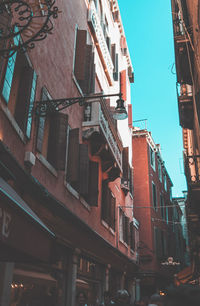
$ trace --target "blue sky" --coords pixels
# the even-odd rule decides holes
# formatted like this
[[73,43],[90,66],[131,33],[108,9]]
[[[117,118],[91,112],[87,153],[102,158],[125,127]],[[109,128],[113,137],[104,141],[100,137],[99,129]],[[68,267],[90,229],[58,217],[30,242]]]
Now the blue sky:
[[131,90],[133,110],[133,120],[147,119],[147,129],[152,132],[152,136],[155,142],[161,144],[161,153],[167,170],[174,185],[172,192],[174,197],[183,196],[182,191],[187,189],[185,178],[183,171],[183,153],[182,131],[179,125],[178,106],[176,92],[176,79],[174,63],[174,48],[172,27],[171,4],[171,0],[147,0],[143,1],[139,0],[118,0],[121,15],[135,76],[135,83],[131,85]]

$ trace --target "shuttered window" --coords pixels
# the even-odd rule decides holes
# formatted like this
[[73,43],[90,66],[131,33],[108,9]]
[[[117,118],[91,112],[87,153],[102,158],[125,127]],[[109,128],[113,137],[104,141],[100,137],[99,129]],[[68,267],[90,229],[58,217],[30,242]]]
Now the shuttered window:
[[127,99],[127,95],[126,80],[126,70],[124,70],[120,72],[120,87],[122,95],[122,98],[125,102]]
[[76,34],[76,44],[75,51],[74,70],[74,74],[78,82],[80,87],[85,94],[94,93],[95,88],[95,71],[94,58],[94,54],[92,45],[88,45],[87,42],[87,31],[85,30],[81,30],[77,29]]
[[129,218],[126,216],[124,216],[124,228],[125,226],[124,231],[124,242],[126,242],[129,246],[130,242],[130,231]]
[[102,192],[101,211],[101,216],[104,221],[114,230],[115,230],[115,214],[116,204],[116,200],[112,194],[111,191],[108,186],[108,182],[107,181],[103,181],[102,184]]
[[79,162],[79,129],[77,128],[69,131],[69,147],[68,152],[67,171],[67,181],[77,190],[78,190],[79,172],[79,166],[78,168]]
[[[37,144],[36,142],[37,149],[47,160],[56,170],[65,170],[66,158],[67,135],[68,125],[68,116],[60,112],[52,112],[45,117],[39,116],[38,117],[37,140]],[[41,100],[45,101],[49,99],[48,91],[43,87],[42,92]]]
[[135,251],[135,229],[133,221],[131,222],[130,223],[130,246],[133,251]]
[[[20,128],[26,135],[29,139],[31,134],[32,116],[31,112],[35,98],[36,85],[36,81],[37,77],[35,72],[31,66],[26,55],[19,53],[20,54],[14,53],[14,55],[8,59],[8,61],[6,69],[3,83],[2,94],[4,98],[8,105],[9,110],[14,117],[17,123]],[[16,37],[17,44],[19,40],[19,37]]]
[[131,129],[132,127],[132,120],[133,122],[132,117],[132,104],[128,104],[128,125]]
[[152,191],[153,205],[154,209],[157,209],[157,194],[156,187],[154,183],[152,183]]
[[87,195],[89,190],[89,160],[88,145],[86,144],[80,144],[79,147],[79,165],[77,165],[77,167],[79,166],[79,191],[81,195]]
[[33,107],[34,98],[35,100],[36,80],[36,75],[34,71],[31,67],[27,65],[21,71],[18,91],[16,103],[14,116],[18,124],[23,132],[25,132],[28,137],[30,137],[31,127],[31,114],[29,114],[29,111],[32,104]]
[[89,164],[89,182],[88,195],[87,200],[88,198],[88,204],[90,204],[90,206],[98,206],[99,188],[99,164],[96,162],[90,161]]
[[54,112],[50,117],[49,135],[48,138],[47,161],[48,160],[51,165],[53,165],[54,168],[58,170],[65,170],[66,154],[67,134],[68,116],[65,114],[57,112]]
[[113,71],[113,77],[114,81],[118,81],[119,76],[118,65],[118,54],[116,52],[116,44],[112,44],[111,47],[111,56],[114,68]]
[[126,148],[123,148],[122,156],[123,172],[123,179],[127,181],[128,183],[129,175],[129,147],[124,147]]

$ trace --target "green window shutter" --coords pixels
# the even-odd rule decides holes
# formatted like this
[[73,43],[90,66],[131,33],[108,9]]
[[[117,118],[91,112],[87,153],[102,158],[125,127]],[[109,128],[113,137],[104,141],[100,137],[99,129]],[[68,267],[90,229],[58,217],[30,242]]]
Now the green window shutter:
[[47,160],[58,170],[65,170],[66,154],[67,135],[68,117],[67,115],[63,113],[56,112],[51,115],[50,120],[50,126],[48,142]]
[[77,128],[69,131],[69,147],[68,151],[67,170],[67,180],[76,190],[78,189],[79,175],[79,129]]
[[96,207],[98,206],[99,190],[99,164],[96,162],[90,161],[89,164],[89,186],[88,197],[88,201],[91,206],[95,206]]
[[32,119],[32,114],[33,116],[32,112],[34,105],[36,89],[37,76],[35,70],[33,73],[32,85],[30,97],[30,101],[28,113],[28,117],[26,131],[26,135],[29,139],[31,135]]
[[89,158],[88,145],[86,144],[80,144],[79,147],[79,191],[81,195],[86,195],[88,194],[89,182]]

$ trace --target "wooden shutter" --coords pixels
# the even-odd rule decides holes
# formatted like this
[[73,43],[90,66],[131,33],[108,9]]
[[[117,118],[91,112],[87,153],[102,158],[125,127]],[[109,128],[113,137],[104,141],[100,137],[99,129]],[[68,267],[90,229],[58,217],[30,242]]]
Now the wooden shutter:
[[86,144],[80,144],[79,147],[79,191],[81,195],[86,195],[88,194],[89,180],[89,158],[88,145]]
[[20,79],[17,97],[16,103],[14,116],[17,122],[21,129],[25,132],[28,118],[28,114],[30,101],[31,92],[33,80],[33,76],[34,70],[29,66],[23,68],[20,74]]
[[67,181],[71,184],[72,184],[76,189],[79,178],[79,129],[77,128],[69,131],[69,148],[68,152],[67,169]]
[[77,30],[76,42],[75,57],[75,61],[74,72],[76,79],[80,81],[81,80],[83,81],[85,78],[85,62],[87,46],[86,44],[87,38],[87,31],[85,30]]
[[126,81],[126,70],[124,70],[120,72],[120,87],[122,95],[122,98],[125,102],[127,98],[127,94]]
[[110,211],[110,225],[113,230],[115,230],[115,210],[116,204],[116,200],[111,194],[111,201],[110,206],[111,204]]
[[91,77],[92,69],[92,64],[94,64],[94,59],[91,58],[94,58],[94,54],[92,52],[92,45],[87,45],[86,48],[86,53],[84,61],[85,61],[85,77],[82,85],[81,86],[82,89],[84,93],[89,94],[90,92]]
[[133,191],[134,186],[133,181],[133,170],[129,164],[129,189],[131,194],[133,195],[134,189]]
[[128,244],[130,244],[130,232],[129,219],[126,215],[125,218],[125,242]]
[[99,164],[95,162],[90,161],[89,164],[89,188],[88,201],[91,206],[93,206],[97,207],[98,205],[99,186]]
[[123,148],[122,156],[123,172],[123,178],[128,181],[129,175],[129,147],[124,147],[126,148]]
[[131,222],[130,223],[130,246],[133,251],[135,251],[135,229],[133,221]]
[[124,213],[122,213],[122,220],[123,234],[123,241],[126,242],[126,218],[125,220],[126,217]]
[[114,72],[116,68],[116,44],[112,44],[111,47],[111,56],[114,68]]
[[62,113],[54,112],[50,118],[50,126],[48,142],[47,160],[58,170],[65,170],[66,156],[67,131],[68,120],[68,116],[66,114]]
[[132,127],[132,104],[128,104],[128,125],[131,129]]
[[95,93],[95,84],[96,72],[96,68],[94,62],[94,52],[92,52],[90,72],[90,80],[89,85],[90,83],[89,93],[92,94],[90,93]]
[[104,221],[108,222],[108,195],[109,197],[108,190],[108,185],[107,181],[103,180],[105,181],[102,181],[102,192],[101,209],[101,216]]

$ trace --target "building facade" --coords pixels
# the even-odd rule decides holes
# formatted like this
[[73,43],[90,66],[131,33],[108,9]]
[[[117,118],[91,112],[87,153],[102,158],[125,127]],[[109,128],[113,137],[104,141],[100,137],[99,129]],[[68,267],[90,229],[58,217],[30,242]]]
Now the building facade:
[[172,15],[174,35],[175,56],[177,80],[177,92],[179,113],[180,125],[182,127],[183,135],[184,158],[185,174],[188,188],[187,207],[187,217],[189,233],[190,248],[192,264],[191,265],[191,278],[198,283],[200,259],[199,254],[200,242],[199,229],[200,219],[199,221],[200,213],[199,209],[200,197],[199,172],[200,132],[199,123],[200,122],[199,111],[199,107],[200,103],[199,98],[200,85],[199,80],[200,73],[199,58],[199,35],[200,16],[199,14],[200,2],[196,0],[191,2],[186,0],[182,1],[172,0]]
[[138,248],[139,256],[141,295],[150,295],[165,288],[168,284],[173,282],[173,276],[177,271],[177,267],[168,265],[168,258],[173,258],[174,262],[180,261],[179,255],[176,251],[176,247],[179,249],[180,244],[176,241],[176,230],[174,213],[176,210],[172,200],[172,187],[173,185],[168,173],[161,155],[160,146],[155,143],[150,132],[146,129],[134,128],[132,133],[133,137],[133,157],[134,179],[134,214],[139,223],[139,236],[140,238]]
[[[9,53],[8,59],[1,55],[0,68],[0,221],[1,226],[0,243],[0,297],[2,306],[14,305],[21,300],[28,302],[42,296],[51,298],[56,305],[75,305],[77,294],[83,291],[87,296],[89,305],[103,301],[103,292],[108,289],[114,295],[119,288],[126,288],[130,292],[133,302],[136,298],[138,261],[137,248],[139,238],[138,231],[138,223],[133,214],[132,127],[130,87],[133,80],[133,69],[126,41],[117,0],[97,0],[66,0],[58,3],[58,17],[52,20],[52,34],[41,41],[35,41],[35,47],[28,51]],[[94,95],[113,95],[121,92],[129,118],[119,122],[113,119],[116,97],[98,98]],[[37,31],[40,22],[31,21],[28,28],[17,35],[13,41],[6,41],[7,45],[16,47]],[[30,7],[34,14],[44,17],[46,13],[45,2],[30,2]],[[14,23],[16,16],[11,19],[8,7],[4,5],[1,13],[5,25]],[[63,99],[78,97],[74,105],[62,108]],[[91,95],[95,96],[92,103],[87,102],[83,104],[80,98]],[[6,47],[1,44],[1,51]]]

